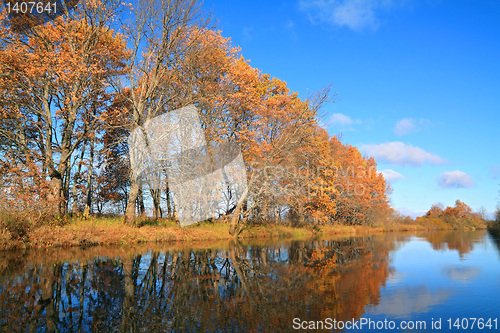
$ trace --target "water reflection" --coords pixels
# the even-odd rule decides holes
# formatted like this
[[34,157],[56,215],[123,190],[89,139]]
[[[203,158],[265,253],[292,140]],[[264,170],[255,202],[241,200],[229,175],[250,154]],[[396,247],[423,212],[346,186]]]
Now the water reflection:
[[496,247],[498,251],[500,256],[500,229],[490,229],[492,230],[488,230],[489,234],[493,241],[496,246]]
[[428,233],[423,234],[425,238],[432,246],[436,250],[455,250],[459,253],[461,258],[473,250],[474,244],[478,243],[483,239],[485,235],[485,231],[463,231],[459,232],[451,230],[445,231],[440,231]]
[[[397,253],[415,238],[391,234],[369,237],[341,238],[332,240],[298,241],[266,244],[244,244],[237,242],[192,248],[151,249],[93,248],[86,251],[61,249],[53,251],[33,251],[21,253],[2,253],[0,260],[0,331],[88,332],[92,331],[125,332],[150,332],[173,331],[188,332],[241,331],[291,331],[292,319],[311,320],[323,320],[329,318],[348,320],[368,315],[382,315],[408,319],[411,314],[427,312],[454,297],[455,292],[443,286],[435,287],[421,282],[410,284],[411,274],[395,263],[391,254]],[[431,234],[424,237],[435,248],[456,250],[462,256],[473,251],[476,243],[484,237],[484,232],[459,236],[448,234]],[[454,264],[440,267],[449,280],[474,281],[482,272],[473,265],[465,267]]]
[[465,266],[448,266],[450,267],[445,267],[444,270],[445,274],[452,280],[463,283],[468,283],[472,281],[479,273],[480,271],[477,267]]
[[331,241],[295,242],[266,247],[243,245],[232,241],[226,249],[211,249],[154,251],[113,259],[100,257],[85,261],[33,264],[27,265],[22,273],[14,274],[10,271],[4,271],[0,292],[2,308],[1,323],[4,330],[33,327],[37,330],[47,327],[47,331],[155,331],[159,330],[194,331],[215,331],[221,328],[236,331],[271,329],[288,329],[294,317],[299,316],[305,319],[318,320],[325,316],[333,316],[346,319],[362,315],[364,306],[378,303],[380,286],[388,277],[388,254],[392,245],[381,238],[366,237]]
[[402,287],[392,290],[386,294],[384,298],[376,308],[372,312],[372,314],[384,314],[389,315],[393,318],[407,319],[412,313],[422,313],[430,311],[433,306],[444,303],[452,294],[452,291],[443,288],[435,291],[430,290],[426,285],[421,285],[417,286],[408,286]]

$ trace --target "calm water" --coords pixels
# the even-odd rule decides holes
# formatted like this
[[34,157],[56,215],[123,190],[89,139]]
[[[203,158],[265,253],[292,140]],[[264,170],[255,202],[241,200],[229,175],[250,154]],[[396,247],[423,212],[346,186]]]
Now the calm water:
[[202,332],[297,331],[293,328],[326,328],[330,331],[361,332],[500,332],[500,240],[483,231],[470,232],[439,232],[414,235],[389,234],[367,237],[341,238],[325,240],[257,243],[221,243],[193,244],[189,247],[138,248],[106,248],[44,250],[0,253],[0,332],[59,332]]

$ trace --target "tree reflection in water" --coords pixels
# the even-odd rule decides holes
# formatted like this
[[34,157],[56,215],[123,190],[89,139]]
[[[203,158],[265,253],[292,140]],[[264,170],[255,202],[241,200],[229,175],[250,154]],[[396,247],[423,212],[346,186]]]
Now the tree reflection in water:
[[311,242],[297,241],[270,246],[253,246],[232,242],[220,249],[148,251],[141,254],[103,257],[97,256],[87,260],[68,260],[54,263],[50,261],[26,264],[22,261],[3,264],[0,285],[0,331],[88,332],[93,331],[121,332],[200,331],[289,331],[294,317],[304,320],[321,320],[329,317],[344,320],[361,317],[367,304],[378,305],[380,288],[389,276],[388,253],[396,245],[394,235]]
[[451,230],[447,230],[445,231],[437,231],[424,233],[424,237],[432,246],[434,250],[446,250],[446,249],[459,251],[458,252],[461,258],[462,258],[473,250],[475,244],[483,240],[485,235],[485,231],[465,231],[459,232]]
[[500,229],[498,228],[493,228],[488,230],[489,234],[493,241],[500,255]]

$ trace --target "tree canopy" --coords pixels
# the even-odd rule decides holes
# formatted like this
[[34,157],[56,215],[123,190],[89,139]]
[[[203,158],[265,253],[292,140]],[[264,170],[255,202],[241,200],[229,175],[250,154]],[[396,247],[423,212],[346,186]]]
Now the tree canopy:
[[[233,233],[238,220],[268,222],[290,220],[297,224],[322,223],[365,224],[387,216],[391,211],[388,202],[389,187],[380,173],[373,158],[363,156],[356,147],[343,144],[338,137],[329,135],[317,122],[318,111],[333,96],[329,87],[305,99],[288,89],[286,82],[252,67],[231,40],[212,27],[211,19],[196,0],[141,0],[131,5],[112,0],[79,2],[73,9],[49,22],[20,31],[10,25],[5,11],[1,12],[0,43],[0,187],[3,209],[31,209],[53,215],[82,212],[104,212],[125,214],[125,222],[133,225],[137,214],[144,214],[146,192],[131,174],[128,156],[127,138],[131,131],[154,117],[191,104],[197,106],[207,142],[234,142],[241,148],[248,175],[248,192],[242,201],[234,202],[230,189],[225,193],[228,203],[220,217],[232,214]],[[173,196],[166,178],[162,188],[149,190],[154,217],[176,218]]]

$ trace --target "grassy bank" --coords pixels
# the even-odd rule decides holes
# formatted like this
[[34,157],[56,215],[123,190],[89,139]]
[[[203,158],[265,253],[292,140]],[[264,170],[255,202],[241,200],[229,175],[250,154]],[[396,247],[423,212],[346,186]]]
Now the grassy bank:
[[415,220],[412,224],[420,227],[426,230],[464,230],[487,229],[487,222],[484,220],[475,216],[470,216],[468,217],[420,217]]
[[[56,219],[44,224],[38,224],[26,218],[3,215],[0,219],[0,250],[27,248],[65,247],[109,245],[128,245],[150,243],[167,243],[193,241],[209,241],[225,240],[233,238],[229,233],[229,224],[222,222],[204,222],[181,228],[177,223],[168,220],[154,221],[142,220],[136,228],[124,225],[121,217],[92,217],[88,219],[74,218]],[[244,239],[288,238],[308,238],[317,236],[370,234],[388,231],[414,231],[437,230],[466,229],[471,230],[479,228],[486,228],[485,224],[465,219],[445,220],[433,218],[421,218],[414,221],[398,222],[393,220],[377,226],[311,225],[296,227],[283,224],[271,225],[249,225],[244,227],[238,237]]]
[[[169,243],[183,241],[209,241],[226,240],[233,238],[229,233],[229,224],[221,222],[203,222],[182,228],[177,223],[167,220],[151,222],[141,222],[137,228],[124,225],[121,217],[92,217],[86,220],[82,219],[70,219],[62,225],[53,224],[27,228],[19,233],[10,232],[6,227],[0,229],[0,250],[24,248],[64,247],[110,245],[129,245],[145,243]],[[337,233],[356,234],[359,228],[343,226],[337,228],[329,227],[306,227],[296,228],[284,225],[249,225],[242,229],[238,237],[246,239],[259,238],[303,238],[312,237],[327,231],[332,234]]]

